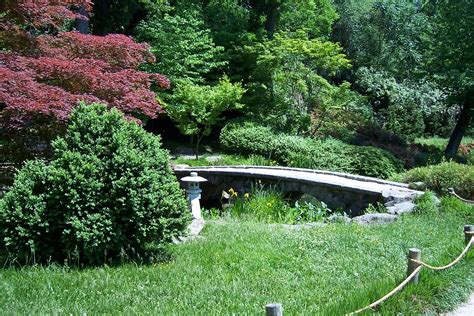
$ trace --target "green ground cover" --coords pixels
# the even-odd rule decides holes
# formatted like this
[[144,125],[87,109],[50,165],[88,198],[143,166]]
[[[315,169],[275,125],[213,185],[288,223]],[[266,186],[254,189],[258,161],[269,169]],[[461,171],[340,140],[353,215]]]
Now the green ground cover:
[[[393,288],[405,275],[407,249],[414,246],[422,248],[422,258],[432,264],[443,264],[451,261],[463,248],[462,225],[474,222],[474,208],[451,198],[444,198],[438,211],[427,202],[422,203],[418,214],[404,216],[394,224],[365,227],[356,225],[334,224],[302,230],[293,230],[256,221],[240,221],[230,218],[209,221],[201,238],[187,244],[170,246],[171,260],[157,265],[140,265],[128,264],[123,266],[80,269],[54,266],[46,267],[4,268],[0,273],[0,306],[10,314],[83,313],[194,314],[264,314],[264,304],[275,301],[283,303],[286,314],[342,314],[357,309],[378,298]],[[419,285],[410,286],[383,305],[378,311],[387,314],[402,313],[406,314],[435,313],[452,308],[474,290],[474,254],[472,250],[467,258],[453,269],[442,272],[430,272],[423,269]]]

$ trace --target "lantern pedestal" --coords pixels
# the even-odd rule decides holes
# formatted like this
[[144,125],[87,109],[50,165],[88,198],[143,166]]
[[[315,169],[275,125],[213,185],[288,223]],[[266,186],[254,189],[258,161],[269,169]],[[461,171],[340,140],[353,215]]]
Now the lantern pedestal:
[[199,186],[199,183],[208,181],[205,178],[198,176],[197,172],[190,172],[190,176],[184,177],[180,180],[188,184],[186,189],[190,211],[195,219],[202,219],[201,209],[200,204],[201,195],[202,191]]

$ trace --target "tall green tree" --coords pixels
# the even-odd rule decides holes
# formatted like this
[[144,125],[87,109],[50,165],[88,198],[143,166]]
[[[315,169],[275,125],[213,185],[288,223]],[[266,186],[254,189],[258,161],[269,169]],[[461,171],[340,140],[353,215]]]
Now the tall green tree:
[[157,65],[145,69],[152,72],[160,71],[171,79],[172,83],[177,80],[182,79],[190,80],[195,83],[201,83],[205,81],[205,78],[209,73],[225,66],[226,62],[220,59],[220,55],[225,48],[215,45],[209,29],[205,27],[204,22],[196,12],[190,11],[181,13],[183,15],[171,15],[166,13],[162,16],[157,15],[147,21],[141,23],[137,29],[137,37],[142,41],[148,42],[157,59]]
[[430,58],[428,64],[428,70],[434,79],[447,88],[450,93],[451,104],[458,104],[462,107],[445,151],[445,155],[450,158],[454,158],[464,135],[472,120],[474,108],[474,26],[474,1],[470,0],[459,1],[455,0],[431,0],[427,8],[434,17],[433,27],[430,38]]
[[331,95],[331,85],[329,78],[343,69],[350,67],[349,61],[342,52],[339,45],[331,42],[317,39],[309,39],[307,34],[303,31],[295,34],[287,33],[276,33],[273,39],[261,42],[247,49],[255,55],[255,69],[252,77],[250,102],[254,105],[253,111],[263,119],[278,128],[298,134],[309,132],[311,125],[311,114],[316,107],[329,106],[327,95]]
[[334,39],[342,44],[356,69],[362,66],[386,72],[399,80],[414,76],[419,73],[423,65],[423,40],[431,26],[428,16],[419,8],[413,0],[336,0],[335,4],[341,18],[336,22],[334,30]]

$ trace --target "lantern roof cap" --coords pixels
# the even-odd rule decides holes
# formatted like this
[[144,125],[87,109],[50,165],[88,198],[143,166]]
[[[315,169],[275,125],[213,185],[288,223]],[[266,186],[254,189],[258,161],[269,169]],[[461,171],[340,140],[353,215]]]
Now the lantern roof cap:
[[208,180],[200,176],[198,176],[197,172],[192,172],[191,171],[190,176],[188,176],[181,178],[181,181],[186,182],[191,182],[189,183],[195,182],[193,183],[205,182]]

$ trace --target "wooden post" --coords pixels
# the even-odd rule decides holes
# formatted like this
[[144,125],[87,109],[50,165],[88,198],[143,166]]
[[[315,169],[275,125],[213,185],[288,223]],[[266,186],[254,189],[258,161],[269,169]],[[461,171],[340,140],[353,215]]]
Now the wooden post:
[[465,242],[466,246],[470,241],[471,239],[474,235],[474,225],[465,225],[464,228]]
[[[413,272],[419,265],[418,263],[412,261],[411,259],[414,259],[419,261],[421,258],[421,250],[420,250],[416,248],[410,248],[409,251],[408,257],[408,261],[407,276],[411,275]],[[411,282],[417,285],[419,277],[419,273],[417,273],[413,279],[409,282]]]
[[283,309],[282,304],[278,303],[270,303],[272,304],[267,304],[265,307],[266,312],[266,316],[282,316],[283,314]]

